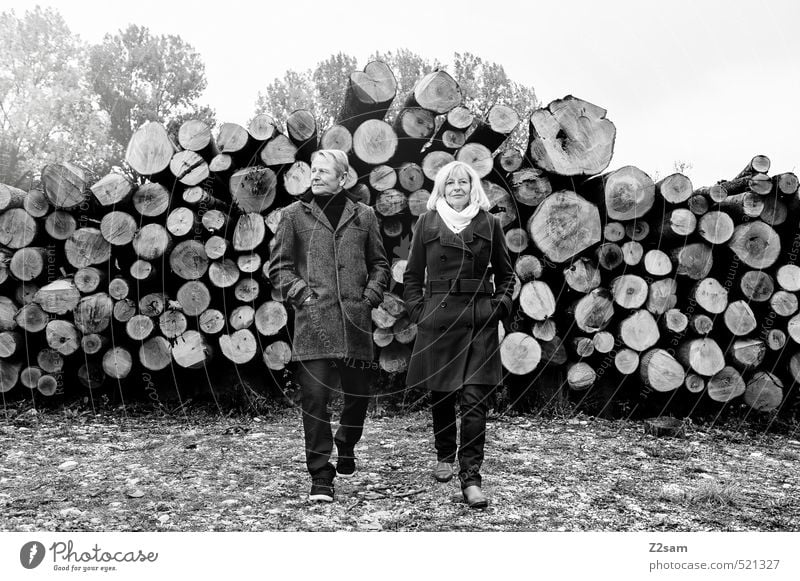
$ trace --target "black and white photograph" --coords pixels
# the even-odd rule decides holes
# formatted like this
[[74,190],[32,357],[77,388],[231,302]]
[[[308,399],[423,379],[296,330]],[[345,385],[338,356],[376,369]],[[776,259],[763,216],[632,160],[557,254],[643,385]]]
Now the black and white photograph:
[[793,0],[548,2],[325,2],[0,0],[0,540],[0,573],[7,579],[68,575],[120,579],[256,572],[281,578],[318,579],[320,565],[347,579],[435,578],[456,574],[567,578],[596,573],[622,578],[790,579],[800,574],[791,549],[800,539],[800,5]]

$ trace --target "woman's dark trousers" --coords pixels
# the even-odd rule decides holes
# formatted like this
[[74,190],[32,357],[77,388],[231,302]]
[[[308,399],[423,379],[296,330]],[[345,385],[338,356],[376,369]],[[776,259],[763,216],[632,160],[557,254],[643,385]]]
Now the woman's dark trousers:
[[[469,384],[454,392],[441,392],[431,391],[434,435],[438,461],[454,463],[457,456],[459,464],[459,478],[462,488],[474,485],[481,486],[480,470],[484,456],[485,431],[489,397],[493,386]],[[461,416],[460,446],[457,446],[456,402],[459,404]]]

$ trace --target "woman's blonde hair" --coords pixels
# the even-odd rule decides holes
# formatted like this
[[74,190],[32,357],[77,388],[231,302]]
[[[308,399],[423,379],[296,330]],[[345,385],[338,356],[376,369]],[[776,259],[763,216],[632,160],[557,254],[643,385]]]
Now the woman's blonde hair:
[[436,175],[434,182],[433,190],[426,206],[428,210],[435,210],[438,199],[445,199],[445,183],[456,169],[463,169],[471,181],[470,198],[469,205],[476,205],[487,212],[490,208],[490,202],[483,188],[479,177],[473,168],[464,162],[454,161],[447,164],[440,169]]

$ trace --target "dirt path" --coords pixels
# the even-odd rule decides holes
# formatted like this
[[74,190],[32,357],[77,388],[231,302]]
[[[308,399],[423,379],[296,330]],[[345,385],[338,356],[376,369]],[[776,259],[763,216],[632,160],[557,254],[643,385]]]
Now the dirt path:
[[492,502],[486,511],[472,511],[453,499],[458,493],[457,483],[438,484],[429,476],[433,458],[430,420],[427,413],[368,419],[365,437],[356,449],[361,470],[353,480],[337,479],[337,503],[311,506],[305,499],[309,483],[304,464],[300,418],[294,409],[256,418],[214,416],[195,411],[182,417],[126,416],[119,414],[76,414],[70,410],[38,413],[33,410],[0,420],[0,531],[272,531],[277,530],[592,531],[800,531],[800,442],[795,435],[762,435],[690,426],[686,440],[658,439],[644,435],[640,423],[579,418],[555,420],[527,417],[498,417],[489,423],[483,486]]

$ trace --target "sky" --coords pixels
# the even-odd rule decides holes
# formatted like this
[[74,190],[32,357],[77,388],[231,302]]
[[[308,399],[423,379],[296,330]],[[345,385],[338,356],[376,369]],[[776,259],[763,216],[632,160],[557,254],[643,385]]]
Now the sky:
[[771,157],[771,173],[800,170],[800,3],[796,0],[675,0],[657,2],[646,0],[488,2],[468,0],[406,0],[392,4],[373,1],[327,2],[295,0],[288,2],[149,0],[58,1],[0,0],[0,11],[14,9],[19,15],[37,4],[56,7],[74,32],[91,43],[132,23],[144,25],[157,34],[177,34],[195,47],[205,61],[208,86],[202,101],[216,110],[218,120],[245,123],[253,113],[258,93],[287,70],[305,71],[339,50],[355,56],[363,67],[371,53],[406,48],[432,59],[449,63],[454,52],[469,52],[503,65],[510,78],[533,87],[543,105],[570,94],[605,108],[617,131],[615,151],[609,170],[632,164],[655,177],[673,173],[675,161],[691,164],[686,173],[697,187],[735,176],[756,153]]

